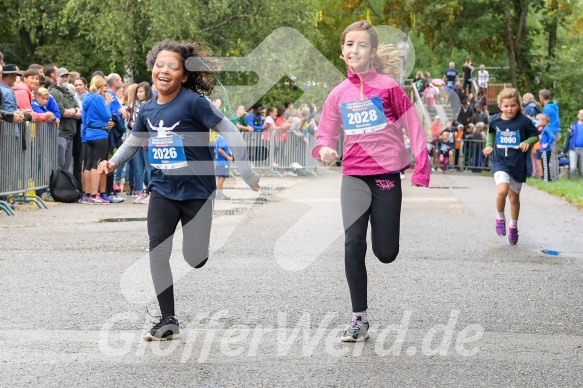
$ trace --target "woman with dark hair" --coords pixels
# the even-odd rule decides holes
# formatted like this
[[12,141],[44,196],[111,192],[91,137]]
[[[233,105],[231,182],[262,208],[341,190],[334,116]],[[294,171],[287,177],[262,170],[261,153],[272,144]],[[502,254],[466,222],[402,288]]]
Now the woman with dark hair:
[[13,86],[13,90],[16,97],[17,104],[19,109],[26,112],[31,112],[33,120],[44,122],[46,121],[51,122],[55,120],[55,115],[50,111],[42,114],[32,110],[33,94],[39,87],[39,77],[37,69],[28,69],[23,75],[23,81]]
[[84,98],[87,94],[87,80],[83,77],[79,77],[75,79],[74,79],[73,83],[75,90],[75,98],[77,101],[80,107],[82,107]]
[[[144,335],[146,341],[175,339],[180,336],[179,323],[175,316],[175,309],[172,272],[169,263],[172,247],[172,239],[178,222],[182,223],[184,260],[193,268],[202,268],[208,260],[213,200],[215,196],[216,186],[213,154],[209,146],[209,128],[214,129],[224,137],[232,151],[243,179],[256,192],[259,188],[259,176],[251,169],[246,152],[246,147],[238,130],[202,93],[211,93],[215,79],[214,74],[209,68],[214,65],[202,61],[200,57],[208,56],[197,43],[181,43],[173,41],[164,41],[155,45],[147,56],[147,64],[152,73],[152,79],[157,91],[157,96],[141,105],[130,135],[109,161],[102,161],[99,166],[100,173],[111,173],[120,165],[130,160],[141,147],[144,141],[148,140],[148,153],[152,168],[152,175],[149,187],[151,191],[147,220],[149,243],[150,269],[161,313],[160,320]],[[209,70],[200,71],[201,66],[207,66]]]

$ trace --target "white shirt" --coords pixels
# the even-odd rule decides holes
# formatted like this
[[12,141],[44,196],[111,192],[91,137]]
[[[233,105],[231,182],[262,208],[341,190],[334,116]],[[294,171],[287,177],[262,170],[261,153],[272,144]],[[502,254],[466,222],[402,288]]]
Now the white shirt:
[[487,88],[489,79],[489,74],[487,70],[479,70],[478,73],[478,87],[483,88]]

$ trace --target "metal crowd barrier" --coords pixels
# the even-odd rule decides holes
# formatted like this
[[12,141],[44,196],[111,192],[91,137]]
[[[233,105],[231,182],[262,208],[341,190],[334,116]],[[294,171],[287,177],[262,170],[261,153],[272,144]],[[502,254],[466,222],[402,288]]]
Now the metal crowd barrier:
[[36,190],[43,190],[48,188],[51,171],[57,168],[58,162],[58,130],[53,123],[26,122],[18,124],[0,121],[0,209],[9,215],[15,215],[10,204],[15,202],[34,203],[40,208],[48,208],[42,199],[36,195]]
[[486,144],[486,140],[478,140],[466,139],[468,140],[463,140],[460,149],[460,168],[467,171],[478,172],[491,169],[490,163],[490,159],[484,156],[483,151]]
[[278,130],[276,131],[246,132],[242,132],[243,138],[248,147],[250,159],[255,169],[260,169],[267,173],[278,176],[283,176],[282,171],[287,170],[293,171],[297,173],[303,171],[304,173],[316,176],[317,172],[322,173],[326,171],[319,167],[318,161],[311,157],[311,149],[316,145],[316,136],[308,134],[307,137],[301,137],[288,130]]

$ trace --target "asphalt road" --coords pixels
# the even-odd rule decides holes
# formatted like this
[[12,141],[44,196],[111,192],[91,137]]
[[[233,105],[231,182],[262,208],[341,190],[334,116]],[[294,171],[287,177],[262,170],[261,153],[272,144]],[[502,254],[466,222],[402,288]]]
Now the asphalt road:
[[[533,386],[582,386],[583,376],[583,231],[582,212],[566,202],[527,186],[523,189],[518,245],[512,246],[494,233],[494,205],[495,185],[492,178],[468,174],[433,175],[430,189],[404,187],[400,255],[394,263],[386,265],[367,252],[371,338],[366,343],[344,344],[338,339],[350,316],[350,302],[344,273],[339,194],[341,176],[337,170],[324,175],[313,177],[262,178],[262,193],[251,192],[239,181],[231,181],[226,192],[233,200],[216,202],[209,263],[201,270],[191,270],[181,258],[181,231],[175,236],[172,263],[175,279],[176,306],[183,333],[182,339],[165,343],[146,343],[140,338],[152,319],[145,311],[157,312],[148,266],[145,206],[129,203],[95,206],[76,204],[52,204],[48,210],[19,211],[15,217],[0,216],[0,386],[82,387],[147,386],[242,387]],[[558,257],[542,254],[543,248],[559,251]]]

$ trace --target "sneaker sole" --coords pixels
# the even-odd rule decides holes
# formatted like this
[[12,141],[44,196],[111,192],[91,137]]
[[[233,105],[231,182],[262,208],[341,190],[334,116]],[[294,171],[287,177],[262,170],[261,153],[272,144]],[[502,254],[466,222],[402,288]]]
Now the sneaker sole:
[[179,339],[181,335],[179,334],[181,333],[174,334],[164,338],[159,338],[152,336],[148,331],[144,336],[144,340],[149,342],[154,341],[164,341],[176,339]]
[[358,342],[362,342],[368,339],[369,338],[369,334],[367,332],[366,336],[363,337],[361,336],[356,339],[355,339],[351,336],[349,336],[341,337],[341,341],[344,342],[348,342],[353,343]]

